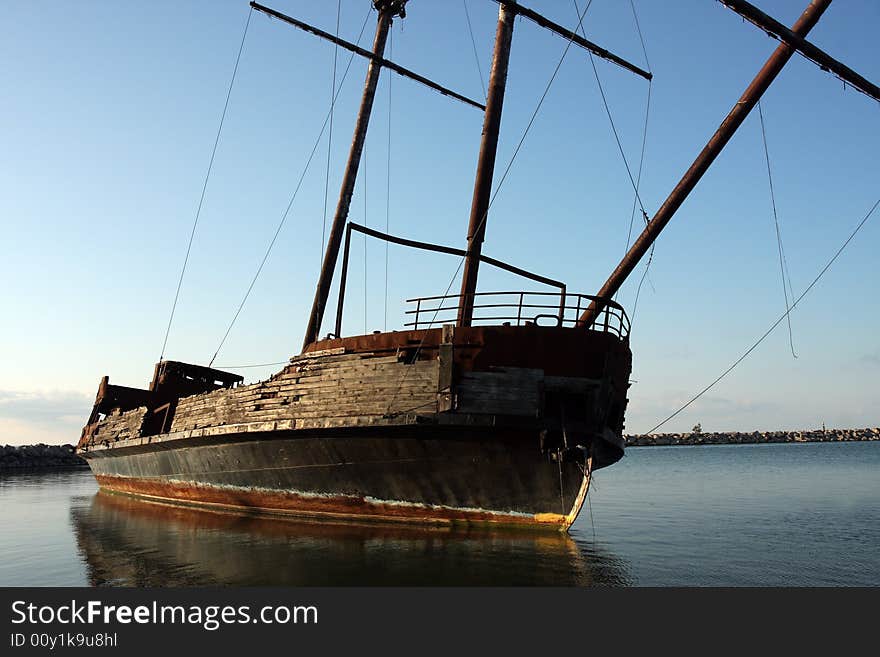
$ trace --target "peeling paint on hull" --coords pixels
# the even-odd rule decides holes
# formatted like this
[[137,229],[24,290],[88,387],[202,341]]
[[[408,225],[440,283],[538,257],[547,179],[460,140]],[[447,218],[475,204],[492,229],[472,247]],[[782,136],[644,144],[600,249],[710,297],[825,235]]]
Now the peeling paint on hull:
[[272,436],[177,446],[172,449],[146,446],[135,453],[102,456],[99,450],[85,455],[102,489],[157,501],[263,514],[346,521],[413,523],[444,526],[515,527],[562,531],[571,526],[584,500],[589,483],[578,464],[549,462],[530,440],[521,440],[515,433],[492,437],[480,436],[418,438],[405,434],[387,436],[312,437]]
[[344,497],[326,497],[317,502],[315,498],[293,492],[279,492],[237,489],[231,490],[208,486],[194,486],[181,483],[168,483],[126,478],[97,476],[98,484],[106,491],[131,495],[150,500],[271,515],[287,515],[308,519],[330,519],[340,521],[371,522],[400,522],[430,525],[453,526],[462,525],[478,527],[530,527],[564,531],[570,524],[564,515],[551,513],[528,514],[413,504],[396,501],[360,500]]

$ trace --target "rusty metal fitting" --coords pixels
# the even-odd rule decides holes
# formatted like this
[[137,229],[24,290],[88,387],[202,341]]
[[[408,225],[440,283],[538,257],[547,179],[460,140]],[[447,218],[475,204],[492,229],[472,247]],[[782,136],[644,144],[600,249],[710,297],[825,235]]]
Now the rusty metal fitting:
[[390,13],[392,17],[397,16],[401,18],[405,18],[405,7],[407,0],[374,0],[373,3],[374,7],[378,12],[382,13],[386,12]]

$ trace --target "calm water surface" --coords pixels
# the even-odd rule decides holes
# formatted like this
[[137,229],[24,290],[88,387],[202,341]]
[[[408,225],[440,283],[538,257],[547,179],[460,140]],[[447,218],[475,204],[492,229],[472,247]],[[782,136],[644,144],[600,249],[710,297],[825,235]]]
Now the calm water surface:
[[455,533],[439,530],[311,524],[259,519],[150,504],[100,493],[89,471],[0,475],[0,512],[4,520],[0,537],[0,585],[343,585],[375,584],[664,585],[880,585],[880,443],[845,443],[631,448],[622,462],[596,473],[588,502],[569,535]]

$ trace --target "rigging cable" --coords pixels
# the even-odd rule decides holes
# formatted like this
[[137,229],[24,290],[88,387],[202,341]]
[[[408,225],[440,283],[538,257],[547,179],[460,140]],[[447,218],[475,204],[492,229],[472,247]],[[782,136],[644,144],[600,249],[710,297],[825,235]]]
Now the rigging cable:
[[[633,201],[626,243],[624,253],[628,252],[631,241],[635,214],[638,205],[641,205],[638,192],[640,185],[643,169],[651,101],[652,80],[649,80],[648,85],[642,141],[640,155],[639,166],[637,171]],[[642,207],[643,216],[647,225],[648,219]]]
[[[790,274],[785,256],[777,212],[766,134],[761,101],[759,100],[757,104],[766,163],[774,222],[777,241],[777,247],[786,311],[789,311],[789,291],[792,290]],[[793,357],[798,358],[794,348],[790,314],[786,313],[787,324],[790,348]],[[788,287],[786,287],[786,278],[788,282]],[[792,291],[791,297],[795,296]]]
[[647,434],[652,433],[678,415],[718,383],[756,349],[785,318],[796,308],[798,304],[817,283],[836,260],[872,215],[880,203],[879,198],[842,245],[799,297],[793,302],[788,310],[774,322],[756,342],[720,375],[712,382],[695,395],[673,413],[649,430]]
[[253,11],[252,7],[248,13],[246,23],[240,44],[220,120],[209,162],[192,228],[190,234],[185,256],[177,286],[160,354],[160,363],[163,359],[170,332],[191,250],[195,233],[199,220],[218,145],[241,57]]
[[465,15],[477,69],[481,84],[484,94],[484,98],[488,98],[488,93],[482,70],[473,32],[472,26],[467,5],[467,0],[462,0]]
[[[332,107],[325,117],[323,124],[294,190],[259,266],[248,287],[209,364],[210,367],[227,339],[261,273],[264,266],[285,223],[323,137],[324,132],[327,128],[332,111]],[[351,53],[335,94],[334,101],[339,95],[350,70],[355,54]],[[360,44],[372,10],[368,10],[359,33],[357,43]],[[250,366],[238,366],[242,367],[252,367]]]
[[286,365],[291,361],[286,360],[282,361],[270,363],[253,364],[243,365],[218,365],[217,368],[223,370],[230,370],[252,368],[267,367],[271,366]]
[[[495,189],[490,196],[488,205],[474,233],[478,234],[487,220],[488,214],[506,180],[508,175],[543,104],[573,42],[574,34],[568,40],[560,58],[532,114],[516,147],[513,152]],[[425,330],[425,332],[414,353],[413,361],[416,360],[424,344],[428,331],[436,321],[437,316],[442,306],[442,302],[435,311]],[[443,297],[449,296],[449,292],[457,279],[467,256],[460,257],[459,263],[444,293]],[[394,394],[388,405],[386,415],[391,415],[391,409],[410,371],[408,368],[404,373]],[[578,27],[579,29],[585,16],[593,0],[588,0],[583,12],[579,16]]]
[[[649,117],[653,76],[649,81],[647,94],[644,126],[639,167],[637,176],[636,187],[639,188],[641,179],[646,143]],[[642,286],[647,278],[653,289],[649,274],[650,266],[653,260],[655,243],[651,243],[648,260],[643,273],[638,284],[632,310],[630,321],[634,321]],[[630,0],[631,9],[648,71],[652,72],[648,57],[644,39],[635,7],[634,0]],[[637,196],[633,202],[625,252],[628,252],[632,235]],[[643,215],[646,225],[649,221],[643,209]]]
[[[338,44],[334,44],[334,51],[332,73],[330,112],[329,126],[327,148],[327,156],[325,182],[321,245],[319,267],[323,264],[324,251],[326,236],[326,231],[329,185],[331,161],[332,134],[333,130],[333,118],[336,96],[336,78],[337,70]],[[339,31],[341,8],[341,0],[337,0],[336,33],[335,35],[338,40],[339,35]]]
[[647,52],[644,38],[640,26],[640,24],[635,7],[634,0],[630,0],[630,4],[637,32],[643,52],[648,72],[652,73]]
[[[641,199],[639,191],[643,169],[651,101],[652,83],[653,77],[648,79],[648,84],[644,122],[638,171],[635,180],[625,154],[596,65],[594,55],[588,51],[591,64],[603,104],[607,116],[629,179],[634,191],[633,205],[629,225],[625,253],[628,251],[632,234],[636,205],[640,208],[645,224],[649,224],[649,218]],[[629,0],[647,69],[652,73],[644,40],[633,1]],[[631,318],[634,318],[642,285],[647,275],[653,259],[654,245],[652,244],[645,270],[640,280],[637,290]],[[573,0],[575,9],[579,14],[579,8],[577,0]],[[582,36],[586,38],[585,31],[581,25],[580,30]]]
[[[640,197],[637,184],[634,178],[623,148],[622,144],[611,113],[604,90],[599,77],[598,72],[592,52],[588,51],[591,63],[606,113],[609,119],[614,136],[632,187],[646,223],[648,222],[648,216]],[[578,29],[584,38],[586,38],[584,29],[580,23]],[[577,0],[572,1],[577,12],[579,8]],[[649,91],[651,82],[649,79]]]

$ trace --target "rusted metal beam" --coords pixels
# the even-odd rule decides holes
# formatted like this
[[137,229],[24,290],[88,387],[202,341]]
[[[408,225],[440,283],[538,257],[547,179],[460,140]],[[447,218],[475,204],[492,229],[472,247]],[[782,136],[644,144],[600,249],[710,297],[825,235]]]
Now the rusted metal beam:
[[373,48],[373,54],[377,55],[377,59],[371,59],[368,68],[363,95],[338,201],[305,335],[303,349],[312,342],[318,339],[346,222],[349,211],[373,104],[379,76],[382,69],[381,58],[385,48],[388,33],[394,16],[399,10],[398,5],[391,3],[379,12],[377,27]]
[[468,232],[468,246],[463,271],[457,326],[470,326],[473,312],[473,295],[476,289],[481,249],[484,238],[491,193],[507,76],[511,44],[516,11],[507,3],[502,3],[499,8],[499,14],[483,129],[474,188]]
[[[348,225],[349,229],[386,241],[404,246],[465,257],[467,252],[462,249],[402,238],[385,233],[351,222]],[[561,282],[520,268],[490,257],[480,254],[481,261],[509,272],[552,287],[565,288],[565,284]]]
[[547,29],[602,58],[607,60],[648,80],[652,79],[652,74],[612,53],[606,49],[582,37],[576,33],[550,20],[533,10],[523,6],[515,0],[494,0],[520,15],[531,20],[541,27]]
[[[350,248],[350,236],[352,231],[357,231],[365,235],[403,246],[463,257],[467,255],[467,251],[462,249],[402,238],[357,224],[353,222],[347,223],[342,269],[337,304],[337,312],[335,330],[335,337],[341,337],[341,329],[348,268],[348,260]],[[480,254],[480,260],[485,263],[536,282],[560,289],[564,301],[566,290],[565,283],[520,268],[490,257]]]
[[485,106],[481,103],[462,95],[408,69],[354,44],[304,22],[252,1],[249,5],[255,9],[307,32],[327,40],[335,44],[383,66],[403,76],[416,81],[444,95],[485,111]]
[[814,45],[745,0],[717,0],[764,31],[795,48],[802,54],[823,69],[831,72],[856,89],[874,99],[880,101],[880,88],[840,62],[836,60]]
[[462,256],[466,255],[466,251],[462,249],[413,240],[396,236],[363,226],[350,221],[348,225],[348,230],[354,230],[368,236],[374,237],[378,239],[403,246],[425,250],[453,255]]
[[343,258],[340,282],[339,287],[337,309],[334,337],[341,337],[341,331],[344,301],[347,280],[352,224],[349,223],[346,231],[343,252]]
[[[617,291],[642,258],[739,127],[757,102],[795,52],[795,47],[782,42],[775,50],[698,156],[597,294],[600,300],[593,301],[580,318],[583,327],[590,327],[604,307],[602,300],[613,297]],[[793,33],[803,37],[811,30],[832,0],[812,0],[792,29]]]

